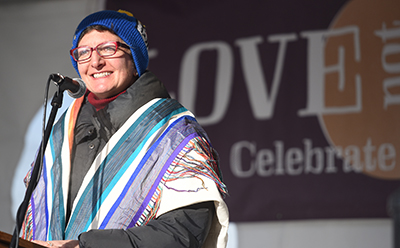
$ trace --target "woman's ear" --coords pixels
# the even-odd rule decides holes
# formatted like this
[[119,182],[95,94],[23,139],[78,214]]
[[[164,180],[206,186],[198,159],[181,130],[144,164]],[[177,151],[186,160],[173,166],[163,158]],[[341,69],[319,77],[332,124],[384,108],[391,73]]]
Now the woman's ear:
[[135,63],[133,63],[134,76],[137,77],[138,76],[138,72],[136,68]]

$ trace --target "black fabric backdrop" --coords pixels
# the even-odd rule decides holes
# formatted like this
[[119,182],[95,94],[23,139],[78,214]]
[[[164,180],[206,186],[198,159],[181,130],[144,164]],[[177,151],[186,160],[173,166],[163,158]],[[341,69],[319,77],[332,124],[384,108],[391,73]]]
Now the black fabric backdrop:
[[[230,212],[231,221],[252,221],[329,218],[365,218],[388,217],[386,206],[388,196],[400,186],[398,177],[390,179],[368,175],[356,170],[348,170],[341,156],[329,157],[329,150],[333,145],[322,124],[320,115],[299,116],[299,111],[306,108],[309,96],[308,81],[310,70],[310,41],[303,32],[328,30],[346,7],[347,1],[341,0],[320,1],[316,0],[279,0],[267,1],[249,0],[245,1],[231,0],[179,1],[113,0],[106,3],[106,8],[115,10],[122,9],[132,12],[147,28],[151,57],[149,67],[160,79],[174,96],[193,111],[206,130],[220,155],[222,172],[230,194],[226,199]],[[244,71],[256,70],[248,73],[258,76],[265,85],[256,89],[257,83],[250,82]],[[277,59],[285,36],[287,40],[281,68]],[[272,93],[274,78],[278,76],[277,67],[282,69],[276,93]],[[263,88],[271,101],[263,102],[260,96],[254,95]],[[394,162],[397,169],[398,164],[388,150],[382,148],[387,157],[387,164]],[[322,170],[318,170],[318,150],[323,152]],[[245,61],[245,54],[251,54],[251,48],[256,48],[256,55]],[[306,158],[316,171],[305,169]],[[399,125],[393,130],[381,130],[399,135]],[[396,108],[398,115],[393,116],[394,122],[399,123],[400,112]],[[335,169],[329,169],[328,160],[334,163]],[[261,76],[257,74],[257,65],[263,71]],[[267,103],[272,111],[266,114]],[[347,129],[345,124],[335,129]],[[379,147],[376,143],[375,155]],[[361,146],[359,152],[366,151]],[[364,144],[369,139],[366,135]],[[219,92],[217,86],[223,87]]]

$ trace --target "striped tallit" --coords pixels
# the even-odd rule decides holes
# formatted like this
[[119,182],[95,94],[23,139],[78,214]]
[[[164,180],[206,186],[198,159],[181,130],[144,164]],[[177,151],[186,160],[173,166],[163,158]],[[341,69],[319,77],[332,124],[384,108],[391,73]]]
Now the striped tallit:
[[[23,228],[23,238],[30,240],[58,240],[77,239],[80,233],[93,229],[108,229],[112,228],[125,229],[146,224],[149,220],[156,217],[165,183],[175,181],[179,178],[202,176],[215,182],[220,192],[225,194],[225,187],[219,178],[218,167],[215,163],[205,163],[200,170],[198,164],[185,162],[184,158],[188,151],[195,148],[199,154],[204,154],[212,159],[213,150],[204,131],[197,123],[192,114],[173,99],[156,99],[152,100],[137,110],[111,138],[104,148],[98,155],[86,175],[75,199],[68,225],[65,219],[70,170],[70,156],[73,133],[76,117],[81,104],[78,98],[54,126],[45,154],[43,166],[43,172],[30,202]],[[162,212],[169,211],[164,206]]]

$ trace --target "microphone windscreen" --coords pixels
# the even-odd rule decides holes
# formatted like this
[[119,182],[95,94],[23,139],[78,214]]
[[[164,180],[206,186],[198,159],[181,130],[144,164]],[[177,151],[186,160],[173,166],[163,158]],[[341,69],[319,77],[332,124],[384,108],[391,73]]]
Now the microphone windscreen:
[[84,82],[81,78],[73,78],[73,81],[77,82],[79,85],[79,90],[75,92],[68,91],[69,96],[73,98],[79,98],[83,96],[86,92],[86,86]]

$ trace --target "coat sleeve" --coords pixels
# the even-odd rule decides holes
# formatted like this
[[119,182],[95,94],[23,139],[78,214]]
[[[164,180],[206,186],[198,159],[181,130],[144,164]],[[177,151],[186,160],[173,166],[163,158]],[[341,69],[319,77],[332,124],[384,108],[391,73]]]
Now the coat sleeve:
[[118,229],[100,230],[93,230],[83,233],[79,236],[80,248],[84,248],[133,247],[146,247],[150,248],[171,247],[175,248],[184,247],[194,248],[202,246],[207,237],[215,211],[214,202],[204,202],[191,205],[162,214],[156,219],[152,220],[145,226],[135,227],[125,230]]

